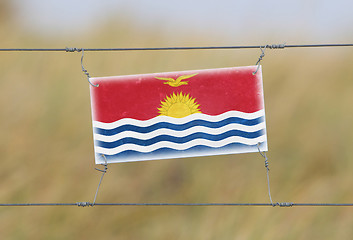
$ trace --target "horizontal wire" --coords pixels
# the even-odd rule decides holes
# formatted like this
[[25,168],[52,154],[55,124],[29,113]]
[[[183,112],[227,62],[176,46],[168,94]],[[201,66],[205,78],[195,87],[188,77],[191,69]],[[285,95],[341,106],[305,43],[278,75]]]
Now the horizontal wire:
[[87,51],[161,51],[166,50],[164,51],[181,50],[210,50],[243,49],[251,49],[266,48],[273,49],[296,48],[305,48],[328,47],[352,47],[353,43],[343,44],[339,44],[336,43],[332,44],[303,44],[289,45],[283,44],[261,45],[237,46],[207,46],[185,47],[148,47],[144,48],[140,47],[136,48],[66,48],[7,48],[0,48],[0,51],[6,52],[10,52],[14,51],[23,52],[57,52],[63,51],[64,52],[81,52],[82,50]]
[[0,204],[0,206],[77,206],[77,203],[2,203],[4,204]]
[[282,207],[344,207],[353,206],[353,203],[294,203],[290,202],[276,203],[220,203],[100,203],[80,202],[75,203],[4,203],[0,204],[0,207],[19,207],[19,206],[23,207],[34,206],[32,207],[39,206],[76,206],[83,207],[92,206],[90,207],[97,206],[202,206],[252,206],[277,207],[275,206]]

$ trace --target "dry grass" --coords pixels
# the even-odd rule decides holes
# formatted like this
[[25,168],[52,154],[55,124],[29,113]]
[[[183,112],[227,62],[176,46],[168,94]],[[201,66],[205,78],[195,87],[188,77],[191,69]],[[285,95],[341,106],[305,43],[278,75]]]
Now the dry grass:
[[[0,53],[0,92],[1,110],[0,115],[1,187],[0,198],[2,203],[25,202],[65,202],[92,201],[100,175],[94,168],[94,161],[88,84],[80,70],[79,53]],[[312,202],[353,202],[353,195],[351,189],[353,162],[350,147],[353,143],[352,114],[353,69],[349,66],[353,55],[352,49],[317,49],[268,51],[263,63],[263,71],[271,172],[272,194],[275,201]],[[350,208],[302,208],[190,207],[102,207],[87,208],[66,207],[1,207],[0,212],[0,239],[235,239],[348,239],[353,234]],[[101,187],[97,202],[268,202],[265,170],[259,153],[241,155],[117,164],[111,165]],[[251,65],[258,59],[259,51],[209,51],[102,53],[86,53],[85,64],[92,76],[102,76]],[[115,26],[115,31],[102,30],[97,36],[70,42],[59,41],[49,45],[46,40],[20,32],[5,34],[2,47],[103,46],[166,46],[170,43],[157,31],[149,33],[130,30],[133,26],[123,27]],[[213,45],[216,41],[184,37],[178,45]],[[8,28],[1,25],[1,33]]]

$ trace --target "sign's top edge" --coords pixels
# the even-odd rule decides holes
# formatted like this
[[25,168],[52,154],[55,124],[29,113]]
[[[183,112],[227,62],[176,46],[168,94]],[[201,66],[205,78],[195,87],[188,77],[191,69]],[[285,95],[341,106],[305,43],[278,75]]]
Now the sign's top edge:
[[[188,70],[179,71],[165,72],[147,73],[135,74],[121,75],[111,76],[95,77],[91,77],[90,80],[94,80],[98,79],[102,80],[104,79],[106,80],[111,79],[122,78],[131,77],[148,76],[152,76],[160,74],[176,74],[178,75],[186,73],[197,72],[209,71],[220,70],[253,70],[255,71],[257,67],[257,65],[252,65],[252,66],[232,67],[218,68],[208,69]],[[260,68],[261,70],[261,66],[260,64]]]

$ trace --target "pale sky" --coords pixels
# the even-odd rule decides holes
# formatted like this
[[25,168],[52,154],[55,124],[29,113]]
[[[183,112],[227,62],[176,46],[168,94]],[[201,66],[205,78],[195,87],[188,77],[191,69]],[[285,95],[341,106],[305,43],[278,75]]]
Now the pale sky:
[[279,42],[290,42],[299,36],[309,42],[321,43],[328,42],[351,42],[353,35],[352,31],[353,21],[353,0],[299,0],[295,1],[277,0],[262,1],[258,0],[180,0],[176,1],[158,0],[64,0],[12,0],[19,11],[17,18],[18,24],[30,31],[54,34],[70,34],[86,30],[94,32],[102,22],[122,15],[136,20],[137,25],[145,29],[156,26],[169,33],[173,36],[185,30],[210,34],[223,33],[233,38],[235,43],[241,42],[245,39],[254,38],[254,42],[260,42],[263,35]]

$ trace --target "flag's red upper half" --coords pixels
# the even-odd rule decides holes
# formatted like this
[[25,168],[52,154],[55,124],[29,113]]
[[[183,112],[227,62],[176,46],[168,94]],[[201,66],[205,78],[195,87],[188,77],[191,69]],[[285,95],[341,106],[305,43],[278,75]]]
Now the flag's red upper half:
[[[145,120],[153,118],[161,114],[158,109],[167,96],[179,93],[188,94],[199,106],[200,111],[205,114],[212,115],[217,115],[231,110],[235,110],[248,113],[255,112],[263,108],[263,95],[261,69],[255,75],[251,74],[256,70],[256,66],[244,67],[204,70],[164,73],[112,77],[94,78],[90,80],[95,84],[99,83],[99,87],[91,87],[91,100],[92,104],[93,120],[103,122],[113,122],[123,118],[131,118],[141,120]],[[176,80],[182,76],[190,76],[181,82],[188,82],[175,87],[172,81],[169,85],[167,80],[163,80],[160,78],[171,78]]]

